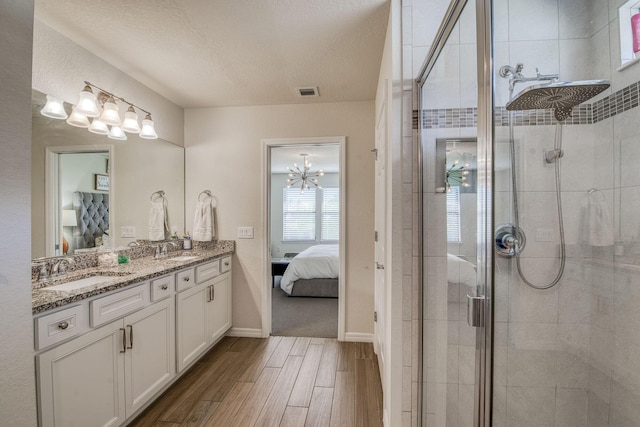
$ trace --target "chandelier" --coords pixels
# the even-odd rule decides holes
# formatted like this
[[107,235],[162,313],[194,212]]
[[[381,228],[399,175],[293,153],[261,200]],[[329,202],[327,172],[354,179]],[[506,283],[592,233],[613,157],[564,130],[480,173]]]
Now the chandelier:
[[302,170],[295,162],[292,167],[288,167],[289,177],[287,180],[287,188],[294,186],[300,185],[301,194],[312,185],[313,187],[322,188],[317,182],[317,178],[324,175],[323,169],[313,172],[309,171],[312,165],[307,160],[308,154],[300,154],[303,158],[303,163]]

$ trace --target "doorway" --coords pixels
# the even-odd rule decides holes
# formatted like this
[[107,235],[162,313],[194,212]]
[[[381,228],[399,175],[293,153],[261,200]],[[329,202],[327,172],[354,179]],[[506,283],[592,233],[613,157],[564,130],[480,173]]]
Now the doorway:
[[[265,259],[263,306],[263,336],[281,333],[283,325],[295,335],[326,334],[327,327],[335,331],[330,335],[344,340],[345,281],[340,279],[345,277],[345,171],[344,167],[345,137],[321,137],[317,138],[295,138],[263,140],[263,219],[267,237],[264,249]],[[307,325],[295,319],[304,319],[304,312],[312,306],[320,307],[324,304],[325,313],[334,313],[334,325]],[[292,322],[285,318],[274,319],[274,309],[282,309],[282,303],[300,307],[289,311]],[[287,313],[284,309],[281,314],[286,317]]]

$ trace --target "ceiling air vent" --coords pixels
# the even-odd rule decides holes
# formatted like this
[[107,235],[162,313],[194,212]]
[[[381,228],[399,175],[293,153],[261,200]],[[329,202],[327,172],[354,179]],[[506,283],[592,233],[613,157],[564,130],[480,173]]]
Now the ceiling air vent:
[[300,87],[295,89],[298,96],[303,97],[316,97],[320,96],[317,87]]

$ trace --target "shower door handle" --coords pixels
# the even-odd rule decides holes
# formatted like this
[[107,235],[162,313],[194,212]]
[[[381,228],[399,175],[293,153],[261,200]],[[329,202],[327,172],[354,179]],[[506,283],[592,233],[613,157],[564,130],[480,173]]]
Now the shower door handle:
[[476,327],[484,327],[484,322],[485,306],[486,300],[485,296],[480,296],[474,297],[467,294],[467,321],[469,326]]

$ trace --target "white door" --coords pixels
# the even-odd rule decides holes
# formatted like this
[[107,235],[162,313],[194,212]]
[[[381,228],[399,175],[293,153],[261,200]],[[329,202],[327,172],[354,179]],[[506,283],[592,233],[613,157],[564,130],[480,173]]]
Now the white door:
[[38,356],[40,401],[41,401],[40,425],[44,427],[68,427],[119,426],[125,421],[124,374],[124,358],[122,358],[124,330],[121,322],[114,322],[86,334],[70,342],[61,345]]
[[174,324],[175,306],[173,298],[168,298],[124,318],[124,324],[126,331],[127,350],[125,354],[126,398],[126,414],[130,415],[140,408],[175,376],[175,348],[174,344],[175,334]]
[[378,356],[381,378],[386,378],[383,374],[385,361],[385,331],[386,313],[385,308],[386,300],[385,273],[384,267],[386,262],[385,253],[386,229],[386,116],[386,83],[384,94],[376,121],[375,146],[376,150],[375,173],[375,285],[375,342],[376,352]]

